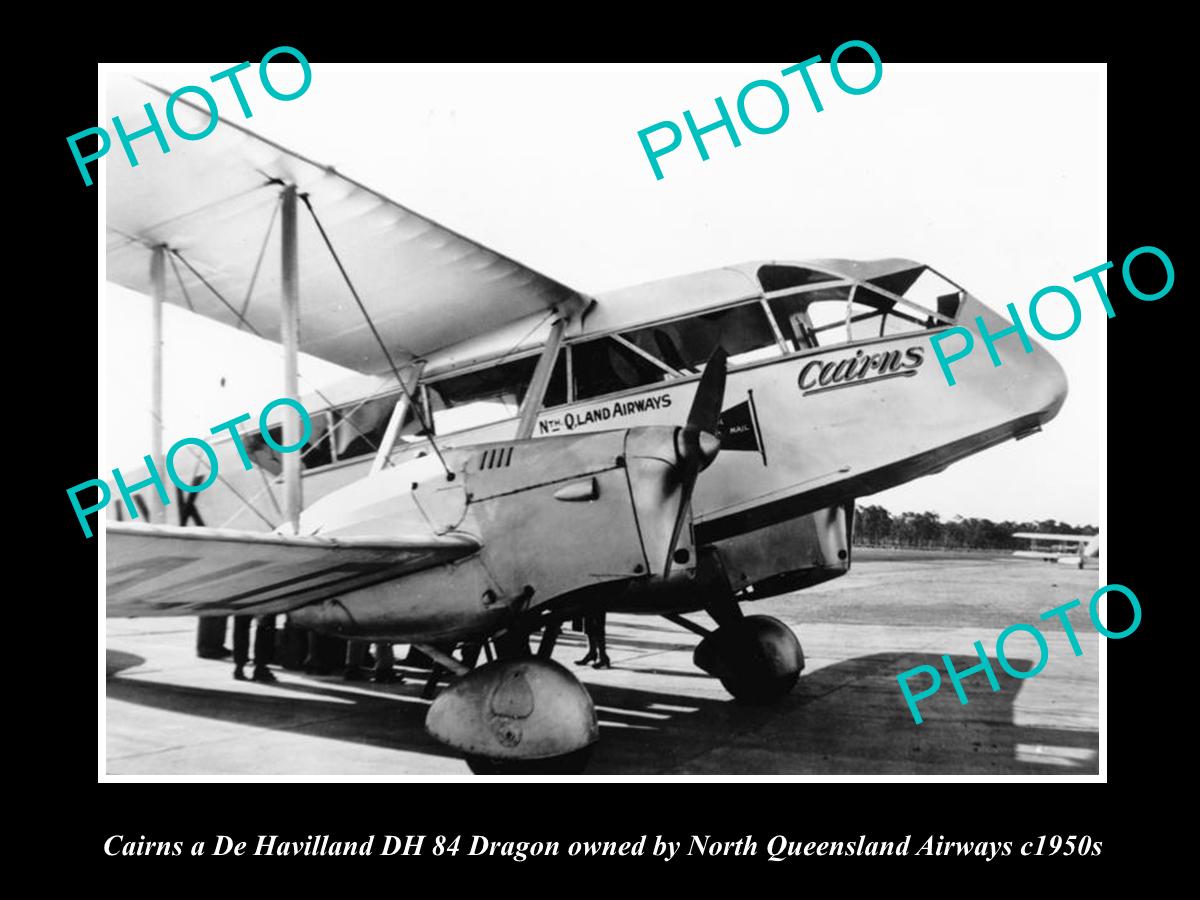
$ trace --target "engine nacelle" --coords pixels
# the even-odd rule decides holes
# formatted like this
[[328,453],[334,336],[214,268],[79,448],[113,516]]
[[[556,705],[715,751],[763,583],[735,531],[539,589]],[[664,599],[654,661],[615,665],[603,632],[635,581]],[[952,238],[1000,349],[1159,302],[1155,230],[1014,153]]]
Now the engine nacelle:
[[482,548],[471,557],[400,577],[295,611],[297,624],[342,635],[397,640],[434,640],[493,632],[540,605],[578,593],[621,593],[629,584],[652,585],[667,580],[688,580],[697,566],[690,519],[686,514],[676,540],[672,540],[684,500],[674,427],[649,427],[483,445],[445,451],[452,478],[429,458],[383,471],[325,498],[305,513],[302,529],[323,534],[461,534],[476,539]]

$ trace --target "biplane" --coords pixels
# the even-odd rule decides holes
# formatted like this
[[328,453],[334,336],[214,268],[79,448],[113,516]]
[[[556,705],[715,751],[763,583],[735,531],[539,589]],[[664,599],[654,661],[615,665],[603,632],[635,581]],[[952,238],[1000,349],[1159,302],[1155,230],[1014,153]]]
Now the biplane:
[[1080,569],[1084,568],[1086,559],[1099,557],[1100,549],[1100,535],[1071,535],[1031,532],[1029,533],[1014,533],[1011,537],[1031,541],[1030,549],[1013,551],[1014,557],[1040,560],[1075,566]]
[[[203,141],[145,157],[137,168],[105,163],[108,280],[280,344],[284,395],[303,399],[315,427],[302,451],[280,455],[247,434],[254,469],[241,468],[229,443],[218,444],[220,480],[197,500],[200,526],[165,525],[166,509],[126,509],[127,521],[106,523],[107,611],[110,616],[287,614],[298,626],[350,638],[414,644],[454,676],[430,706],[426,728],[480,771],[580,771],[599,734],[593,704],[581,683],[551,656],[562,621],[600,609],[664,617],[703,636],[693,660],[744,702],[771,702],[792,690],[805,664],[797,635],[777,619],[747,611],[754,601],[817,584],[849,571],[854,500],[933,472],[1002,442],[1034,433],[1057,413],[1067,394],[1065,373],[1045,349],[1009,352],[999,369],[980,353],[961,361],[953,389],[928,362],[931,334],[979,316],[993,333],[1010,323],[930,265],[905,259],[748,262],[594,295],[560,283],[321,164],[224,120]],[[302,351],[355,370],[354,380],[334,388],[302,389],[297,359]],[[139,107],[146,84],[110,81],[109,112]],[[161,358],[156,350],[153,372],[155,414],[161,420]],[[299,423],[283,422],[282,439],[295,444]],[[207,114],[178,102],[180,117]],[[715,629],[687,616],[707,611]]]

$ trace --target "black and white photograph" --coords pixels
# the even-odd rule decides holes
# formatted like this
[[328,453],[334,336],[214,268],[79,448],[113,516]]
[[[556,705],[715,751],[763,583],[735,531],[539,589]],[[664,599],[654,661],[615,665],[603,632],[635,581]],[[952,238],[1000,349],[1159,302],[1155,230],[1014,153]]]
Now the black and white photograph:
[[1178,266],[1146,225],[1143,245],[1109,245],[1107,71],[1103,63],[911,63],[851,35],[776,63],[326,63],[300,46],[263,47],[261,58],[163,64],[102,64],[96,127],[67,138],[80,177],[99,200],[98,454],[94,478],[67,488],[70,526],[99,549],[99,780],[943,780],[1106,781],[1105,701],[1110,644],[1137,636],[1139,597],[1107,576],[1109,286],[1150,302],[1169,293]]

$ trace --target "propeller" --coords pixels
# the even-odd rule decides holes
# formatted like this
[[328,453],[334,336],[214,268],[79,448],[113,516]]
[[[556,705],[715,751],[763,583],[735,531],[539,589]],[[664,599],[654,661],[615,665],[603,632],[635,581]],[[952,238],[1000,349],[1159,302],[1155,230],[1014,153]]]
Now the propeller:
[[713,462],[720,450],[720,440],[717,434],[719,418],[722,410],[726,378],[727,353],[719,344],[710,356],[700,380],[685,425],[676,431],[675,447],[678,460],[677,469],[681,485],[681,498],[663,566],[663,578],[670,574],[678,542],[688,515],[693,490],[699,473]]

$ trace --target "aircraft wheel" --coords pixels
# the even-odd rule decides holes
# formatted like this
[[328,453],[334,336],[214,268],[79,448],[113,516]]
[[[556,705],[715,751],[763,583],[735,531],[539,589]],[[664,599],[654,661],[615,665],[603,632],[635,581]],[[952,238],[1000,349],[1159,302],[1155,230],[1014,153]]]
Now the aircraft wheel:
[[541,760],[510,760],[473,756],[466,757],[466,762],[472,773],[479,775],[574,775],[583,773],[590,759],[594,744],[574,752]]
[[776,701],[789,694],[798,681],[800,673],[796,671],[777,678],[721,678],[720,681],[727,691],[737,700],[752,704],[768,704]]
[[749,703],[767,703],[779,700],[793,689],[805,664],[801,646],[793,631],[778,619],[763,615],[752,615],[721,627],[707,636],[696,649],[694,659],[697,666],[717,678],[735,699]]

